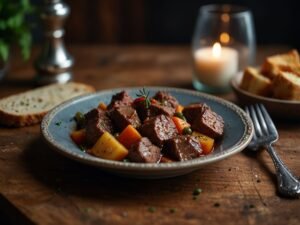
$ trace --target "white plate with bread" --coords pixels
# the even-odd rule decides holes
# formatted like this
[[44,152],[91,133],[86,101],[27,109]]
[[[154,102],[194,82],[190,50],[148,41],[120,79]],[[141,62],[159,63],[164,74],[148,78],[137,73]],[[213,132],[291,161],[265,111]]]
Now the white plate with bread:
[[300,59],[299,54],[295,49],[288,52],[272,56],[266,58],[265,61],[261,67],[247,67],[244,71],[239,73],[232,79],[231,84],[234,91],[241,105],[246,105],[256,103],[263,103],[272,116],[288,120],[300,120]]

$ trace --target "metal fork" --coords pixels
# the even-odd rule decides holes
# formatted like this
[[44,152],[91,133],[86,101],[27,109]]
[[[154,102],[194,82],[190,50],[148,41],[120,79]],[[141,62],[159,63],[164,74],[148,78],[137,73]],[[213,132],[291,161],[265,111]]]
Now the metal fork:
[[261,104],[256,104],[244,108],[249,116],[250,116],[252,120],[254,125],[255,133],[252,140],[248,146],[248,148],[255,151],[261,148],[265,148],[271,157],[273,161],[276,170],[276,174],[278,183],[278,190],[281,195],[288,197],[300,197],[300,183],[298,179],[294,176],[284,164],[272,146],[272,144],[278,140],[278,133],[276,128],[265,107]]

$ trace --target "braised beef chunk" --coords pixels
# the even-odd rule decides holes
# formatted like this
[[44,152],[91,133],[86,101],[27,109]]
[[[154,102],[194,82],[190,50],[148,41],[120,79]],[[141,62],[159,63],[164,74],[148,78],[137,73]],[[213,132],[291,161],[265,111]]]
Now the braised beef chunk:
[[150,117],[150,109],[146,107],[146,105],[144,101],[137,101],[139,102],[134,102],[133,106],[136,110],[140,119],[142,120],[140,121],[143,121],[148,118]]
[[175,109],[171,107],[160,104],[159,102],[150,104],[149,108],[147,108],[144,102],[145,101],[139,101],[141,102],[134,103],[134,107],[135,107],[141,120],[143,121],[152,117],[154,117],[162,114],[164,115],[171,116],[175,113]]
[[141,122],[136,111],[133,107],[129,106],[121,106],[111,110],[109,113],[109,115],[118,131],[121,131],[131,124],[133,127],[138,128],[141,124]]
[[170,117],[164,115],[160,115],[146,120],[144,123],[140,128],[140,131],[143,136],[148,137],[151,141],[151,142],[160,147],[162,147],[165,140],[167,140],[174,137],[178,134],[178,132],[174,123]]
[[129,150],[128,159],[133,162],[150,163],[158,163],[161,157],[161,150],[157,146],[153,145],[147,137],[143,137],[140,141],[132,145],[132,146]]
[[107,131],[108,132],[113,133],[113,128],[111,120],[107,116],[106,112],[98,108],[95,108],[89,112],[85,115],[86,125],[86,141],[88,146],[93,146],[101,135],[105,132]]
[[202,152],[202,150],[201,146],[199,142],[195,137],[191,136],[184,135],[180,135],[168,140],[167,140],[164,146],[163,152],[165,153],[172,158],[177,160],[179,161],[183,161],[193,159],[199,157]]
[[156,116],[161,114],[169,116],[173,116],[174,112],[175,114],[175,109],[171,107],[162,105],[158,103],[153,103],[152,105],[151,103],[150,110],[150,117]]
[[160,91],[158,92],[157,92],[153,98],[160,102],[163,106],[167,106],[175,109],[178,105],[179,104],[176,98],[169,94],[169,93],[161,91]]
[[194,120],[200,115],[202,115],[203,111],[209,107],[205,104],[197,103],[195,104],[191,104],[185,107],[184,106],[183,112],[182,112],[189,123],[193,123]]
[[224,131],[224,122],[222,117],[213,111],[209,108],[206,108],[202,114],[197,116],[195,120],[193,121],[192,125],[192,129],[196,131],[198,131],[212,138],[218,138],[222,136]]
[[112,96],[112,99],[110,103],[107,107],[108,110],[122,106],[130,106],[132,104],[133,100],[131,96],[130,97],[126,91],[122,91]]
[[208,136],[213,138],[217,138],[223,135],[224,122],[221,116],[220,116],[216,113],[210,109],[210,107],[205,104],[197,103],[199,104],[193,104],[189,105],[184,108],[183,113],[189,123],[191,123],[192,127],[193,130],[198,131]]

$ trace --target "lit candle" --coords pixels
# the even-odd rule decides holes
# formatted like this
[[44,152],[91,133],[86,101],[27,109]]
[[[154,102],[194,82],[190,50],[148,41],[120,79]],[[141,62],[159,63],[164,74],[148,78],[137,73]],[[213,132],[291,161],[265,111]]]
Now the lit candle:
[[199,49],[194,52],[195,68],[196,75],[200,82],[204,83],[204,84],[216,87],[224,87],[228,86],[230,79],[237,73],[238,69],[238,53],[235,49],[227,47],[223,47],[217,42],[211,47],[207,47]]

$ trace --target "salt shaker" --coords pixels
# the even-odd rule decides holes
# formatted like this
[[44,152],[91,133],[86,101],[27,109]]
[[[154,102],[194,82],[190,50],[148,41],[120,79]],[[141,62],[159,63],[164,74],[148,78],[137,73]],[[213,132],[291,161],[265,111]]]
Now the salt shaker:
[[45,0],[41,11],[41,18],[43,22],[44,26],[44,34],[45,40],[42,47],[41,53],[36,61],[35,66],[37,72],[36,81],[38,85],[43,85],[53,83],[65,83],[72,80],[72,74],[71,69],[74,63],[73,57],[69,54],[65,48],[63,40],[64,32],[65,32],[63,27],[66,17],[68,17],[70,10],[68,6],[61,0]]

